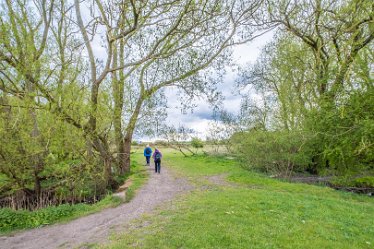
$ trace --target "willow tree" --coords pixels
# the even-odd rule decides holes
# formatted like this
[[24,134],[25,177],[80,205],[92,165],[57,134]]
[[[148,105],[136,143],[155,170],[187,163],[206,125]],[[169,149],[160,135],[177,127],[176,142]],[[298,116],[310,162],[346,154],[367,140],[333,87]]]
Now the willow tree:
[[372,138],[371,134],[372,128],[365,123],[373,119],[371,102],[372,89],[369,85],[372,63],[369,58],[373,45],[374,32],[373,25],[373,1],[266,1],[264,8],[266,14],[257,17],[258,23],[268,27],[278,27],[275,40],[265,48],[262,56],[251,69],[246,81],[266,91],[275,99],[273,123],[280,121],[281,125],[275,127],[280,130],[286,130],[286,136],[294,134],[299,137],[305,137],[304,141],[297,141],[297,153],[304,154],[309,157],[309,166],[313,172],[318,172],[317,168],[336,168],[340,170],[366,167],[372,159],[372,155],[369,151],[373,144],[367,142]]
[[[0,102],[1,124],[0,173],[6,176],[8,184],[7,189],[24,191],[28,197],[38,197],[44,189],[53,192],[59,187],[67,185],[69,181],[76,181],[86,165],[82,149],[82,141],[86,135],[84,131],[85,97],[87,93],[83,84],[78,83],[79,74],[84,72],[83,68],[84,64],[79,56],[80,52],[79,40],[74,37],[73,17],[71,11],[71,6],[65,1],[0,1],[0,31]],[[82,160],[68,174],[62,172],[63,167],[60,163],[77,157]],[[39,205],[38,201],[31,200],[32,204]],[[70,184],[69,189],[75,188]]]
[[[0,24],[1,35],[0,42],[0,64],[2,68],[0,75],[1,82],[0,87],[2,94],[2,110],[6,117],[7,122],[12,118],[11,107],[8,96],[8,92],[23,99],[27,112],[28,128],[23,131],[28,133],[34,144],[34,149],[20,144],[21,155],[28,156],[29,160],[28,170],[30,170],[34,181],[33,193],[39,196],[41,192],[41,184],[42,178],[40,174],[45,167],[43,158],[47,151],[43,149],[45,142],[41,136],[35,108],[30,107],[37,101],[37,89],[36,82],[42,82],[46,80],[45,76],[42,71],[45,69],[43,63],[44,58],[43,55],[47,47],[47,41],[52,19],[53,11],[54,1],[50,1],[50,3],[42,2],[38,5],[39,11],[35,11],[36,15],[33,19],[26,13],[26,4],[16,4],[8,0],[0,2],[4,9],[1,13]],[[11,156],[6,153],[5,149],[1,149],[2,163],[6,167],[1,167],[1,172],[5,174],[9,177],[15,169],[5,163],[6,157]],[[8,128],[9,135],[13,135],[19,139],[22,137],[22,132],[12,131],[9,123],[6,123],[4,128]],[[21,179],[16,179],[21,188],[27,189]],[[8,141],[1,141],[3,145]],[[14,175],[15,179],[20,175]]]
[[277,33],[273,41],[265,46],[255,64],[243,70],[240,78],[238,81],[242,87],[251,86],[250,91],[255,90],[256,94],[260,97],[260,101],[253,101],[250,94],[243,94],[242,109],[242,115],[246,116],[250,116],[252,122],[265,128],[279,128],[287,130],[293,130],[301,128],[304,116],[307,110],[315,106],[319,98],[318,92],[314,83],[314,71],[311,70],[314,61],[313,56],[308,50],[306,46],[291,36],[284,34]]
[[360,58],[362,53],[371,48],[374,37],[374,29],[373,24],[374,18],[372,1],[323,1],[319,0],[309,1],[296,1],[284,0],[282,1],[265,1],[263,8],[264,14],[256,17],[259,24],[269,28],[278,27],[275,40],[264,49],[257,63],[242,77],[242,82],[246,82],[262,90],[274,93],[277,98],[279,119],[285,129],[292,130],[300,128],[308,111],[316,107],[324,109],[334,109],[338,102],[345,98],[345,92],[352,90],[357,86],[351,78],[355,64],[355,60]]
[[[224,62],[229,60],[231,46],[251,41],[257,34],[253,28],[252,15],[259,7],[261,1],[234,0],[230,1],[207,0],[201,1],[192,0],[124,1],[43,1],[13,1],[5,0],[0,3],[6,10],[1,20],[2,36],[0,51],[0,61],[5,68],[2,80],[2,91],[13,96],[22,98],[26,92],[20,87],[20,78],[28,84],[30,94],[26,94],[32,103],[47,110],[58,118],[81,132],[87,143],[87,158],[97,155],[100,159],[107,184],[111,185],[113,164],[117,153],[117,164],[120,172],[128,172],[132,137],[138,120],[158,104],[156,96],[162,96],[162,90],[166,87],[175,87],[190,96],[198,94],[214,92],[214,82],[209,82],[204,76],[209,67],[214,66],[222,70]],[[66,98],[67,85],[81,86],[68,94],[74,95],[78,93],[81,107]],[[113,123],[117,150],[113,153],[110,147],[110,135]],[[113,105],[113,115],[108,115],[105,111]],[[112,94],[108,94],[108,85],[112,86]]]
[[[115,35],[122,38],[115,41],[116,46],[113,50],[111,70],[114,101],[114,122],[117,142],[118,162],[121,172],[128,172],[130,168],[130,150],[134,130],[141,114],[146,108],[150,101],[166,87],[174,87],[191,97],[200,94],[207,94],[212,93],[214,83],[205,79],[204,74],[208,68],[214,66],[221,68],[223,64],[229,60],[229,49],[233,46],[253,40],[255,31],[252,25],[252,15],[259,7],[261,1],[228,1],[224,2],[215,0],[196,1],[192,0],[182,1],[160,1],[151,2],[124,2],[118,5],[108,3],[104,5],[102,10],[108,17],[105,23],[107,30],[114,30]],[[133,31],[127,32],[129,24],[136,26]]]
[[317,92],[321,98],[329,101],[334,100],[345,87],[347,77],[351,66],[360,51],[369,45],[374,40],[374,6],[373,2],[368,0],[362,1],[351,0],[349,1],[342,1],[338,0],[330,1],[317,0],[311,1],[299,1],[284,0],[280,1],[266,1],[267,15],[263,15],[266,25],[276,25],[289,34],[299,39],[311,52],[314,58],[313,69],[315,75],[314,82]]
[[158,4],[144,7],[145,14],[138,28],[139,31],[126,41],[125,52],[135,48],[138,54],[124,53],[122,60],[131,62],[121,67],[125,76],[122,83],[131,88],[134,107],[129,109],[124,136],[124,146],[121,152],[125,155],[125,159],[122,163],[122,167],[126,172],[129,168],[129,155],[134,128],[145,103],[154,97],[154,95],[166,87],[174,87],[179,89],[188,96],[192,97],[199,94],[212,94],[215,82],[209,82],[206,78],[208,67],[222,68],[229,58],[229,47],[247,42],[254,38],[254,31],[250,25],[252,20],[251,16],[259,6],[259,1],[225,1],[227,2],[205,0],[207,1],[178,1],[164,5]]

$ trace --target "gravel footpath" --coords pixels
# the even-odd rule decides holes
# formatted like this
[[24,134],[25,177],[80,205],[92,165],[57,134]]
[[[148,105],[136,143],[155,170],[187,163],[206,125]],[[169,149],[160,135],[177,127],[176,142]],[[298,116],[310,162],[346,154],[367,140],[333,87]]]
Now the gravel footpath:
[[121,227],[144,214],[152,212],[158,205],[166,203],[172,203],[173,198],[178,194],[188,191],[192,188],[185,179],[173,176],[167,168],[163,167],[161,174],[154,174],[154,167],[149,167],[150,178],[146,184],[139,190],[134,198],[128,203],[123,204],[115,208],[111,208],[72,221],[66,224],[58,224],[30,230],[7,236],[0,236],[0,248],[8,249],[25,248],[29,249],[54,248],[73,248],[85,243],[99,243],[108,241],[109,234],[115,231],[119,231]]

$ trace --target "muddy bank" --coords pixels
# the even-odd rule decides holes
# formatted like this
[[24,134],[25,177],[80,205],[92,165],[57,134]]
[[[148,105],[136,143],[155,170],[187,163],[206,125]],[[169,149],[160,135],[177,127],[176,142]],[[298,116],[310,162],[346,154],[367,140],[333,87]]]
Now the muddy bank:
[[279,179],[286,180],[292,182],[303,183],[317,185],[321,185],[330,187],[337,190],[350,192],[360,194],[364,194],[370,196],[374,196],[374,188],[370,187],[364,187],[346,186],[338,185],[333,182],[334,178],[333,176],[327,176],[323,177],[319,176],[295,176],[288,178],[284,178],[276,177]]

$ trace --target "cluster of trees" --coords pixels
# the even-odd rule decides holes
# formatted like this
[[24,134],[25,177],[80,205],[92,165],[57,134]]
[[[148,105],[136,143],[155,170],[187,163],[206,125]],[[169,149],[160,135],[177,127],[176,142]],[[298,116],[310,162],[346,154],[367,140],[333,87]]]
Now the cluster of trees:
[[[80,200],[101,194],[118,184],[117,177],[130,172],[130,156],[132,137],[136,131],[145,132],[155,118],[166,117],[161,108],[167,106],[163,90],[167,87],[178,88],[183,105],[189,105],[194,97],[204,95],[211,99],[217,98],[216,84],[222,74],[213,72],[223,72],[231,54],[230,47],[250,41],[265,31],[277,29],[275,40],[265,48],[258,62],[243,73],[240,83],[257,91],[256,102],[248,96],[244,100],[239,122],[235,123],[230,115],[223,115],[227,130],[217,126],[212,128],[212,141],[224,139],[229,150],[237,140],[235,151],[240,151],[249,159],[262,158],[251,165],[283,169],[289,172],[296,166],[316,172],[324,168],[355,169],[372,169],[374,160],[373,145],[373,72],[374,4],[368,0],[331,1],[251,0],[158,0],[152,1],[120,0],[94,1],[68,0],[55,1],[0,0],[0,201],[2,206],[12,203],[13,207],[37,208],[44,205]],[[232,136],[235,126],[244,131],[250,122],[250,130]],[[198,148],[201,141],[195,141]]]
[[76,201],[101,193],[117,185],[116,177],[130,172],[130,153],[133,134],[139,129],[139,122],[145,127],[161,115],[160,107],[165,106],[166,102],[163,92],[164,87],[174,87],[179,89],[183,103],[190,103],[194,96],[203,94],[213,99],[215,95],[215,77],[203,77],[214,68],[222,69],[230,56],[230,47],[252,40],[257,34],[253,16],[260,7],[261,1],[231,0],[227,1],[211,0],[162,0],[150,1],[124,0],[92,1],[70,0],[38,0],[34,1],[18,0],[0,0],[0,180],[1,205],[12,202],[12,207],[38,208],[44,203]]
[[373,72],[374,7],[374,3],[368,0],[358,1],[354,0],[344,1],[337,0],[327,1],[317,0],[283,1],[267,1],[263,7],[263,15],[257,17],[258,23],[274,29],[275,39],[264,48],[257,62],[246,69],[238,83],[249,89],[248,94],[243,98],[242,117],[250,120],[251,125],[248,131],[235,134],[232,138],[236,143],[241,154],[252,166],[273,172],[289,175],[295,170],[307,170],[314,174],[327,172],[359,174],[374,170],[374,91]]

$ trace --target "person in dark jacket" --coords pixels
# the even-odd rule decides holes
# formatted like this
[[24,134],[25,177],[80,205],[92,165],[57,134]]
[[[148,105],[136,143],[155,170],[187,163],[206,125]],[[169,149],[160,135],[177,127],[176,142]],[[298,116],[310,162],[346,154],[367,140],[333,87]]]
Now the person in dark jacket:
[[148,144],[144,150],[144,155],[146,159],[146,165],[149,166],[150,166],[150,158],[152,155],[152,150],[150,146]]
[[154,151],[153,157],[155,164],[155,173],[159,173],[160,175],[161,163],[162,155],[160,151],[156,148],[155,149],[155,153]]

